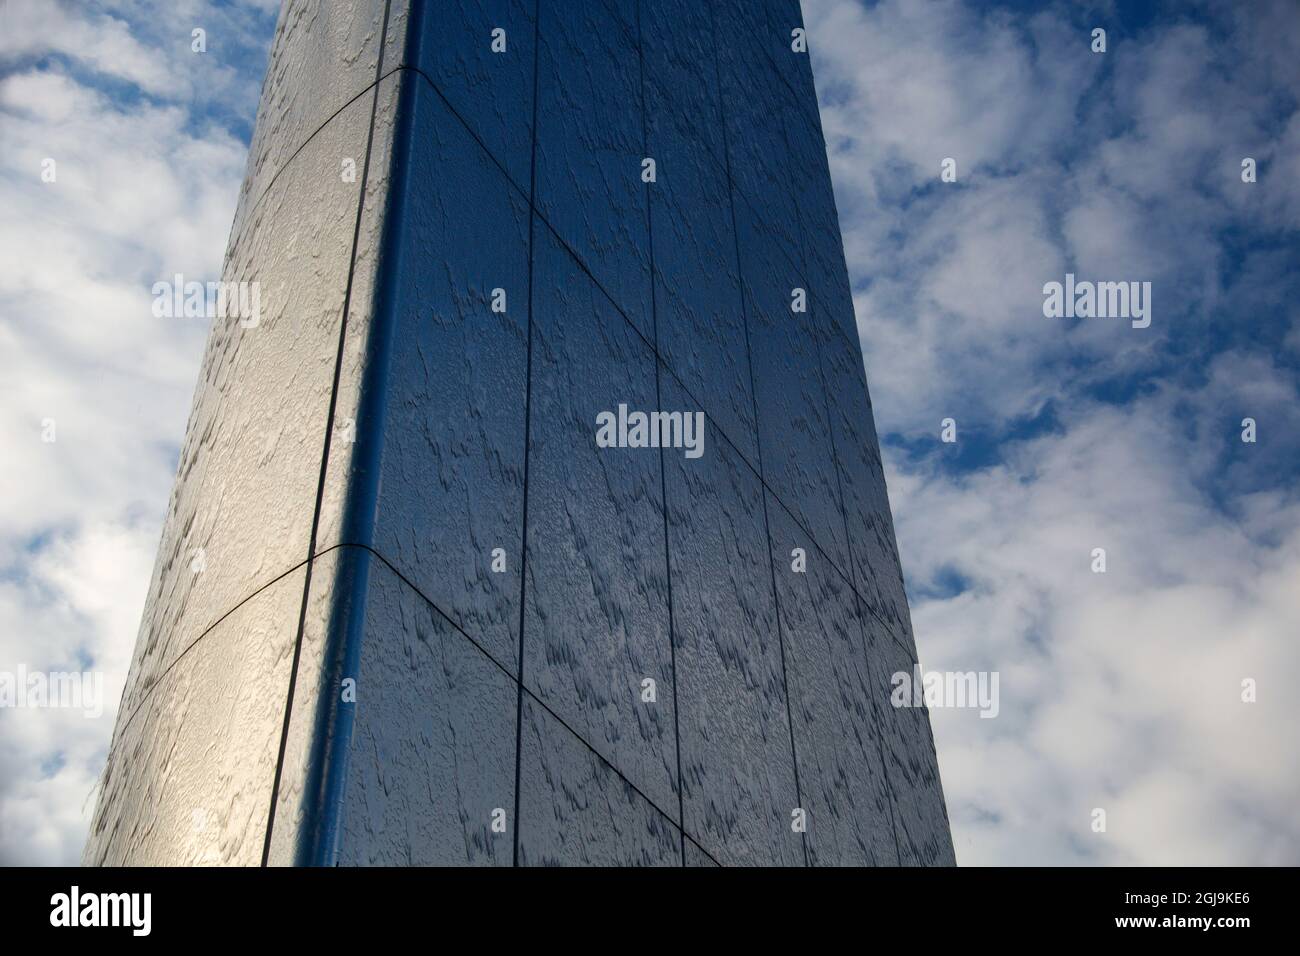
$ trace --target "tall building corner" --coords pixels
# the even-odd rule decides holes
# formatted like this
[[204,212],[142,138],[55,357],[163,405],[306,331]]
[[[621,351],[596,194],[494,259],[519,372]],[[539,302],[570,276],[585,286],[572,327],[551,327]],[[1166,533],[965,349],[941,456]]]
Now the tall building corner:
[[460,0],[357,0],[349,5],[286,0],[280,15],[222,279],[257,287],[259,314],[213,322],[136,648],[84,857],[86,864],[363,865],[953,865],[954,855],[927,710],[894,701],[893,675],[914,673],[917,659],[810,65],[797,0]]

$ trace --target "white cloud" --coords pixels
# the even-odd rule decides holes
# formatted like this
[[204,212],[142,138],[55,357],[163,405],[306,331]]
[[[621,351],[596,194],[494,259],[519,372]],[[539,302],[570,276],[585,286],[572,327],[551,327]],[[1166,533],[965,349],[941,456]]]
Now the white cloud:
[[38,50],[62,54],[101,74],[125,81],[149,93],[160,94],[176,88],[176,80],[157,51],[140,44],[123,20],[43,0],[9,0],[5,9],[4,30],[0,32],[0,57],[22,56]]
[[[1234,517],[1222,516],[1188,474],[1176,406],[1188,396],[1169,393],[1123,409],[1086,408],[1071,416],[1064,431],[1014,447],[1007,465],[959,477],[937,473],[889,476],[894,509],[914,591],[946,568],[963,575],[970,587],[956,597],[914,601],[914,619],[926,668],[1001,672],[1001,715],[986,721],[969,712],[934,710],[934,723],[961,863],[1065,862],[1079,858],[1126,864],[1293,862],[1300,857],[1300,779],[1291,756],[1300,740],[1291,688],[1300,680],[1300,663],[1290,639],[1300,629],[1300,507],[1268,496],[1244,501]],[[1109,809],[1108,834],[1091,834],[1088,812],[1098,806]],[[1259,682],[1259,703],[1242,704],[1240,681],[1248,676]],[[1107,549],[1107,573],[1091,572],[1094,547]],[[1227,428],[1216,440],[1239,441]]]
[[[0,57],[21,65],[0,79],[0,260],[0,347],[6,359],[0,388],[0,446],[6,449],[0,517],[0,668],[51,671],[92,668],[105,678],[105,712],[96,720],[65,710],[0,710],[0,863],[77,863],[136,633],[207,330],[202,321],[152,317],[150,285],[177,272],[199,280],[219,278],[247,148],[211,111],[227,107],[250,124],[259,78],[233,68],[211,47],[206,62],[192,58],[186,39],[173,50],[140,37],[181,15],[179,8],[124,8],[112,16],[63,4],[5,4]],[[237,9],[210,17],[228,50],[252,41],[220,30],[243,15]],[[42,182],[42,160],[55,160],[56,181]],[[41,440],[45,420],[55,420],[55,442]],[[198,95],[188,81],[199,74],[212,83]]]
[[82,526],[60,535],[31,556],[21,578],[0,581],[0,668],[13,673],[21,665],[29,673],[96,671],[102,675],[102,716],[88,716],[78,709],[24,709],[0,711],[0,768],[0,864],[77,862],[93,800],[91,794],[102,764],[135,638],[157,542],[156,520],[134,524],[111,522]]
[[[1091,53],[1063,5],[1024,21],[958,4],[813,0],[804,5],[879,431],[934,441],[944,415],[991,439],[991,465],[955,469],[939,451],[917,458],[884,451],[922,662],[929,670],[999,670],[1002,713],[990,721],[971,711],[934,709],[936,741],[960,863],[1296,863],[1300,858],[1300,772],[1296,767],[1300,614],[1300,506],[1291,486],[1300,452],[1300,404],[1294,367],[1269,356],[1267,342],[1293,340],[1294,314],[1279,282],[1287,268],[1267,252],[1235,265],[1225,229],[1280,239],[1275,230],[1294,227],[1300,180],[1276,174],[1252,188],[1239,180],[1242,155],[1288,169],[1298,118],[1277,111],[1300,98],[1300,70],[1278,52],[1297,31],[1284,6],[1216,10],[1232,29],[1176,22],[1135,38],[1113,31],[1105,59]],[[1084,278],[1153,281],[1154,327],[1139,336],[1124,323],[1058,323],[1041,316],[1041,284],[1070,270]],[[1015,443],[999,437],[1051,402],[1051,429]],[[1270,424],[1268,441],[1241,443],[1239,421],[1248,416]],[[958,159],[958,185],[937,182],[943,156]],[[1101,402],[1092,390],[1118,381],[1123,401]],[[1108,810],[1106,835],[1089,829],[1094,806]],[[1240,681],[1258,680],[1259,702],[1242,703]],[[1108,573],[1090,571],[1094,547],[1107,549]],[[1254,349],[1234,322],[1258,327]]]

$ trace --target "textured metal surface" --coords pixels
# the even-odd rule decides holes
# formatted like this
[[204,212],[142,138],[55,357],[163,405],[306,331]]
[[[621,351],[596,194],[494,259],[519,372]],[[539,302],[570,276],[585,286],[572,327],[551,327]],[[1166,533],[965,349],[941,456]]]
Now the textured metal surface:
[[[263,196],[270,182],[287,167],[304,144],[338,112],[367,90],[375,82],[387,0],[351,0],[347,3],[322,3],[317,0],[285,0],[281,9],[261,97],[233,231],[237,235],[248,210]],[[404,37],[395,27],[402,22],[390,13],[386,60],[393,63],[393,53],[402,47]],[[359,169],[362,157],[355,150],[336,155],[336,165],[345,156],[356,158]],[[403,0],[393,6],[404,7]]]
[[758,214],[748,202],[736,198],[735,207],[749,333],[763,472],[769,485],[841,567],[847,566],[844,532],[818,344],[809,313],[792,312],[792,289],[804,287],[802,276],[783,256]]
[[852,567],[845,567],[871,611],[889,624],[891,630],[911,647],[910,620],[878,444],[859,349],[838,335],[827,336],[822,346],[830,407],[836,443]]
[[521,789],[519,862],[523,865],[547,865],[664,866],[681,865],[680,830],[532,699],[523,701],[520,784]]
[[653,342],[646,191],[640,177],[645,154],[638,53],[635,40],[601,2],[566,3],[542,3],[539,45],[536,147],[536,206],[646,338]]
[[[393,280],[383,289],[386,344],[372,350],[375,411],[359,418],[360,442],[375,447],[373,502],[350,530],[349,542],[373,545],[462,626],[473,633],[515,674],[518,636],[528,313],[528,204],[450,112],[425,78],[409,72],[412,137],[402,145],[403,193],[390,198],[400,223],[387,267]],[[505,312],[492,310],[494,289],[504,292]],[[493,553],[500,548],[503,571],[493,571]]]
[[357,169],[357,177],[365,176],[366,184],[360,208],[355,211],[356,242],[351,265],[351,286],[347,301],[347,316],[337,359],[338,375],[334,393],[334,426],[329,436],[328,458],[325,464],[316,541],[317,552],[343,541],[356,542],[356,530],[344,525],[353,515],[357,489],[365,485],[373,471],[374,448],[382,446],[382,424],[373,419],[375,402],[362,400],[376,391],[374,384],[380,371],[374,357],[384,337],[381,333],[388,323],[377,321],[376,300],[392,298],[379,295],[376,286],[381,252],[392,209],[393,151],[401,90],[416,83],[413,75],[405,71],[389,72],[385,66],[385,76],[376,86],[374,99],[365,95],[360,101],[374,108],[368,161]]
[[[419,43],[405,63],[426,75],[468,129],[504,167],[513,182],[524,190],[529,189],[535,44],[535,0],[436,0],[413,4],[412,28],[419,33]],[[502,48],[494,49],[491,40],[498,29]]]
[[[86,860],[263,863],[279,864],[892,865],[954,862],[927,711],[890,705],[891,674],[913,667],[915,651],[807,56],[790,51],[797,0],[661,0],[362,0],[344,5],[289,0],[281,14],[225,274],[263,283],[260,328],[214,327]],[[707,414],[701,457],[678,447],[597,447],[597,416],[620,407]],[[192,549],[204,548],[205,571],[189,572]],[[806,290],[808,310],[792,310],[793,289]],[[655,182],[642,181],[643,158],[656,160]]]
[[890,705],[891,677],[897,673],[912,673],[917,660],[902,649],[897,639],[868,613],[859,615],[866,633],[873,690],[869,697],[877,711],[877,722],[880,727],[885,769],[893,800],[893,813],[900,864],[906,866],[955,865],[955,859],[938,771],[928,712],[924,707],[894,707]]
[[[366,184],[371,213],[361,218],[359,269],[352,258],[371,127],[384,3],[377,2],[342,15],[301,3],[285,4],[266,81],[246,178],[223,270],[223,280],[259,283],[261,314],[256,326],[219,318],[210,333],[157,559],[86,853],[87,860],[143,859],[119,821],[144,794],[220,772],[219,750],[197,743],[163,763],[146,763],[112,783],[113,771],[150,725],[171,718],[160,711],[169,682],[194,661],[224,652],[227,670],[260,655],[265,632],[294,645],[315,511],[343,316],[351,278],[357,314],[368,311],[368,278],[377,248],[377,208],[385,194],[386,157]],[[208,829],[188,843],[174,835],[147,845],[152,863],[216,860],[260,863],[293,655],[287,652],[275,691],[264,689],[258,719],[247,728],[250,738],[272,740],[270,764],[245,757],[265,807],[250,814],[236,855],[223,845],[204,848],[217,834]],[[391,121],[393,79],[379,96]],[[269,584],[283,601],[272,608],[263,600]],[[344,367],[341,385],[359,370],[356,360]],[[356,176],[345,176],[344,161],[355,163]],[[262,609],[265,617],[248,618],[245,608]],[[368,64],[365,75],[352,70],[356,63]]]
[[653,242],[658,349],[675,373],[751,463],[757,461],[757,441],[744,314],[741,309],[740,281],[730,204],[716,69],[707,49],[712,27],[707,6],[645,5],[645,91],[649,153],[658,161],[658,183],[650,190]]
[[892,865],[898,862],[888,784],[885,776],[869,664],[856,596],[847,581],[770,493],[768,503],[774,578],[787,659],[792,721],[803,805],[808,814],[808,852],[812,865]]
[[512,838],[509,831],[493,832],[493,811],[514,812],[515,683],[381,561],[353,549],[340,549],[340,560],[364,561],[364,609],[359,658],[355,670],[356,694],[350,741],[339,830],[337,862],[344,865],[426,865],[511,864]]
[[685,851],[684,866],[689,867],[718,867],[720,864],[711,857],[694,843],[688,841],[685,846]]
[[305,572],[297,570],[257,593],[231,613],[162,677],[137,715],[120,726],[102,781],[102,792],[83,858],[95,865],[258,865],[261,861],[264,830],[279,742],[280,723]]
[[[802,838],[791,830],[791,813],[800,805],[796,795],[783,666],[760,483],[741,458],[710,429],[708,454],[694,461],[677,454],[666,456],[671,569],[674,583],[674,620],[685,827],[723,865],[767,863],[803,864]],[[664,395],[666,407],[682,407],[682,396],[669,386]]]
[[[653,353],[550,234],[539,228],[534,247],[535,301],[528,529],[529,541],[523,648],[525,684],[660,806],[676,808],[676,766],[663,507],[658,456],[653,449],[596,448],[592,435],[597,414],[625,404],[637,410],[656,406]],[[654,680],[658,690],[655,704],[641,701],[641,681]]]
[[233,234],[225,271],[226,280],[259,282],[262,313],[257,327],[244,328],[236,318],[214,320],[197,390],[122,709],[127,714],[136,708],[166,667],[232,607],[277,576],[302,563],[307,558],[338,345],[338,330],[348,278],[360,182],[342,181],[339,156],[364,156],[371,111],[368,96],[348,106],[306,146]]

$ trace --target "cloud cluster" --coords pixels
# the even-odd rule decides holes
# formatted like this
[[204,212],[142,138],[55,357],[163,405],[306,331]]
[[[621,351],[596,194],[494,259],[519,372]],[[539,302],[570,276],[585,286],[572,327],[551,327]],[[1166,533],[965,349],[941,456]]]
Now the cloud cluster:
[[[1300,503],[1294,490],[1300,447],[1295,259],[1300,31],[1286,4],[1183,6],[1139,28],[1062,3],[1025,18],[985,5],[807,0],[804,5],[859,320],[922,660],[927,669],[1001,672],[1001,715],[992,721],[958,709],[932,712],[959,863],[1300,863],[1300,771],[1296,770],[1300,551]],[[1071,271],[1086,279],[1152,281],[1156,321],[1144,331],[1118,321],[1045,319],[1041,286]],[[1091,27],[1110,27],[1106,54],[1089,50]],[[941,419],[957,419],[958,445],[939,442]],[[1256,158],[1260,182],[1242,183],[1240,160]],[[940,161],[957,159],[958,182],[940,183]],[[1259,442],[1241,442],[1244,417],[1258,421]],[[1107,572],[1093,573],[1093,548],[1106,548]],[[1244,679],[1257,681],[1257,703],[1241,702]],[[1092,831],[1093,809],[1107,810],[1106,833]]]
[[[0,447],[5,447],[0,519],[0,667],[46,671],[103,671],[105,713],[94,720],[75,710],[0,710],[0,863],[76,863],[138,624],[207,328],[202,320],[154,318],[149,287],[178,273],[201,280],[218,278],[240,183],[275,4],[211,9],[197,4],[11,2],[5,4],[0,40],[0,237],[0,349],[6,368],[0,383]],[[207,28],[209,54],[191,52],[191,30]]]
[[[1274,490],[1246,494],[1228,516],[1212,505],[1197,486],[1181,432],[1168,427],[1185,395],[1169,392],[1127,408],[1081,403],[1065,418],[1061,432],[1011,445],[1003,464],[962,474],[903,467],[889,481],[912,590],[918,643],[927,668],[1001,672],[1001,714],[993,721],[960,711],[933,712],[941,765],[961,863],[1093,862],[1154,864],[1293,863],[1300,858],[1300,780],[1292,756],[1300,739],[1291,689],[1300,681],[1300,660],[1290,640],[1300,629],[1300,504]],[[926,594],[926,584],[956,574],[965,585],[956,593]],[[1108,811],[1108,833],[1092,834],[1089,813],[1098,806]],[[1242,680],[1257,682],[1258,703],[1242,703]],[[1106,549],[1106,573],[1092,571],[1092,551]],[[1236,433],[1222,431],[1207,441],[1234,442]],[[1272,380],[1298,402],[1293,383]]]

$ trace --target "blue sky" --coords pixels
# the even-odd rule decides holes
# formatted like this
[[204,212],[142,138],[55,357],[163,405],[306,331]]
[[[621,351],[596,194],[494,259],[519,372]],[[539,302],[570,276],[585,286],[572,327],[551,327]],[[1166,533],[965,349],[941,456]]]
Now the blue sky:
[[[1296,387],[1300,342],[1297,269],[1300,18],[1291,4],[1031,5],[808,0],[804,5],[858,315],[923,665],[940,670],[999,670],[1003,712],[993,721],[955,710],[933,712],[940,761],[960,862],[1209,863],[1296,862],[1300,855],[1294,760],[1298,553],[1295,471],[1300,463]],[[1042,286],[1070,272],[1082,279],[1151,281],[1153,323],[1145,330],[1117,320],[1044,318]],[[1095,835],[1085,823],[1092,807],[1108,809],[1108,832]],[[1262,689],[1257,704],[1241,703],[1239,681],[1252,676]],[[944,417],[957,419],[959,443],[937,441]],[[1107,574],[1091,573],[1092,548],[1107,548]],[[1259,442],[1240,441],[1242,418],[1258,420]],[[957,159],[958,182],[938,181],[944,157]],[[1242,158],[1258,160],[1258,182],[1241,182]],[[1091,29],[1107,28],[1107,52],[1090,51]]]
[[[1291,2],[1117,4],[803,0],[836,194],[922,663],[927,669],[999,671],[1000,716],[935,709],[936,739],[959,863],[1300,863],[1300,771],[1297,760],[1300,606],[1300,416],[1297,387],[1300,346],[1300,14]],[[115,702],[125,678],[207,328],[200,320],[154,320],[148,286],[174,273],[217,278],[232,218],[277,3],[113,2],[67,5],[9,0],[0,12],[0,254],[0,444],[7,449],[0,506],[0,659],[54,670],[93,660]],[[64,712],[0,711],[0,862],[76,862],[115,714],[95,722]],[[1151,328],[1118,320],[1045,318],[1042,286],[1071,272],[1083,280],[1152,282]],[[40,182],[44,157],[58,159],[58,182]],[[1240,701],[1241,679],[1258,680],[1258,702]],[[1241,182],[1241,158],[1258,161],[1258,182]],[[57,443],[40,442],[42,419],[58,420]],[[190,52],[193,28],[207,30],[208,53]],[[1242,418],[1258,421],[1258,442],[1240,441]],[[1091,573],[1093,548],[1107,549],[1107,574]],[[958,442],[939,441],[942,419],[956,419]],[[1107,29],[1107,52],[1090,51],[1092,28]],[[939,181],[944,158],[957,160],[957,182]],[[1104,835],[1088,826],[1095,807],[1108,810]]]

